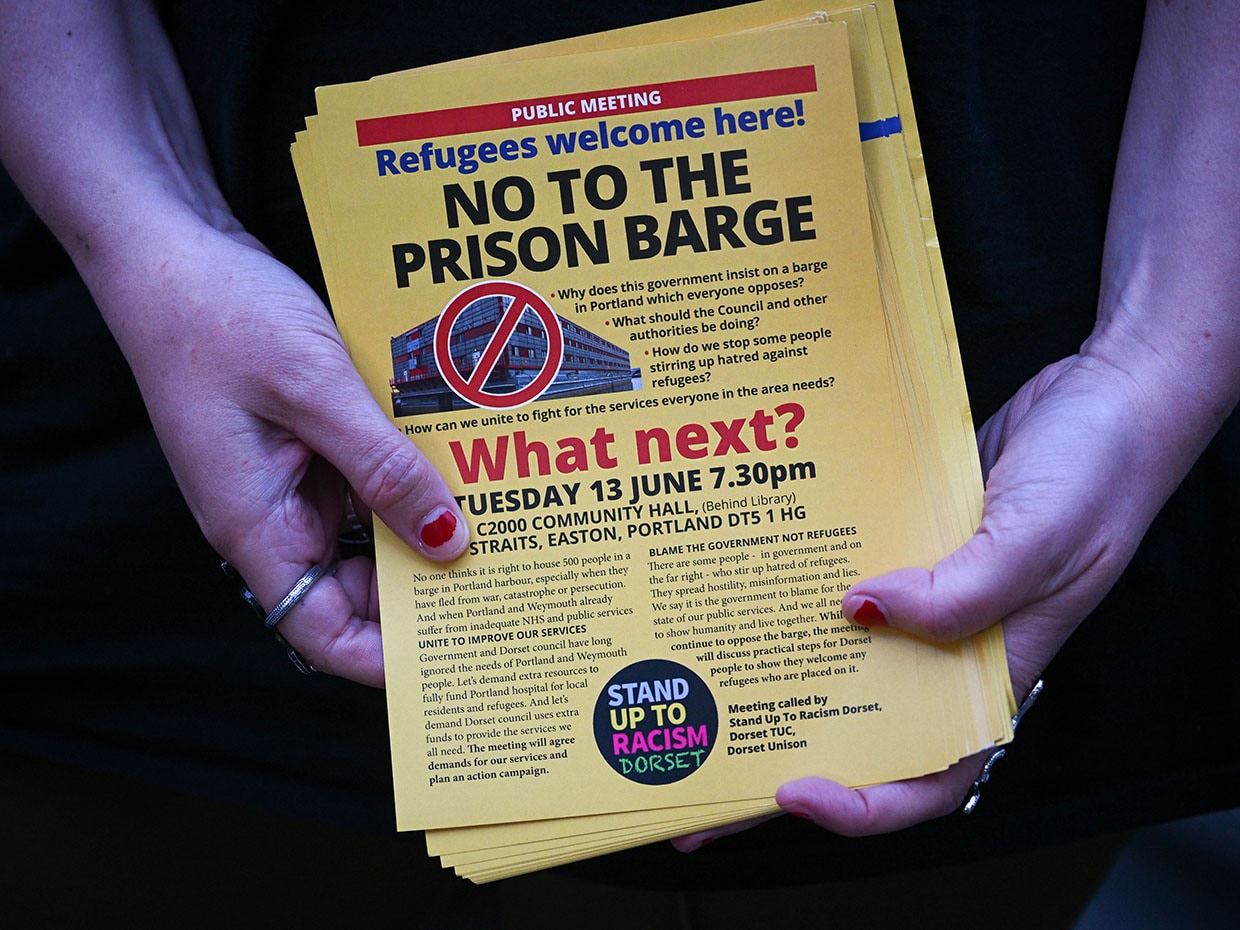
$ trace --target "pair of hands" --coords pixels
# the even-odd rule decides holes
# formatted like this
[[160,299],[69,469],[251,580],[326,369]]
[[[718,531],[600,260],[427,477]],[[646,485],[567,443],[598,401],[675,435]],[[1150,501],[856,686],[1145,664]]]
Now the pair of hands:
[[[468,530],[444,482],[381,412],[353,368],[326,310],[307,286],[237,227],[218,191],[177,61],[148,0],[14,0],[0,18],[0,155],[30,201],[70,252],[130,362],[173,470],[209,541],[239,569],[263,606],[273,606],[309,567],[332,559],[348,487],[408,544],[433,559],[451,560],[467,546]],[[1003,622],[1014,686],[1022,695],[1066,638],[1112,585],[1160,506],[1237,400],[1240,330],[1234,310],[1240,273],[1235,222],[1240,190],[1228,170],[1240,148],[1237,9],[1232,5],[1150,4],[1113,195],[1099,328],[1081,352],[1034,377],[980,432],[983,468],[988,477],[984,516],[976,536],[930,571],[902,570],[857,584],[843,602],[845,614],[864,621],[871,601],[891,626],[930,639],[951,639]],[[279,627],[317,669],[377,686],[383,683],[374,568],[354,558],[317,583]],[[853,791],[813,778],[784,785],[777,796],[781,806],[842,834],[867,834],[897,829],[956,809],[981,765],[976,756],[939,775]],[[683,849],[701,844],[700,835],[680,841]]]
[[[203,228],[169,257],[167,241],[135,278],[132,241],[123,273],[103,274],[95,289],[102,303],[124,302],[128,319],[160,320],[158,333],[120,329],[118,337],[128,353],[162,444],[187,500],[211,543],[237,567],[265,608],[273,606],[310,565],[332,561],[347,494],[380,517],[407,543],[433,560],[452,560],[467,546],[468,530],[444,481],[381,411],[357,374],[324,307],[306,285],[244,233]],[[1124,374],[1088,357],[1071,357],[1043,371],[982,429],[979,437],[988,484],[983,520],[974,538],[930,571],[905,569],[857,584],[843,600],[849,617],[868,601],[895,628],[932,640],[952,640],[1003,622],[1015,690],[1023,696],[1070,633],[1114,583],[1154,512],[1141,487],[1143,437]],[[383,674],[374,565],[357,557],[341,563],[334,577],[321,579],[279,626],[283,635],[319,670],[379,687]],[[956,809],[981,768],[982,758],[972,756],[942,774],[854,791],[821,779],[801,779],[779,789],[779,805],[838,833],[857,835],[895,830]],[[452,534],[429,546],[422,529],[447,514],[457,523]],[[683,850],[746,824],[677,840]]]

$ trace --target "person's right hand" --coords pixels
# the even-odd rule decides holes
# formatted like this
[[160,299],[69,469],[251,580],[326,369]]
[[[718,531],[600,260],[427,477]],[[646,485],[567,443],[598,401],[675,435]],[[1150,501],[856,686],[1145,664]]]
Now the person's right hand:
[[[324,306],[305,283],[240,230],[220,231],[187,216],[153,219],[151,226],[120,236],[101,233],[85,271],[93,292],[127,356],[146,401],[154,427],[184,495],[209,541],[242,575],[262,606],[269,611],[312,565],[332,563],[349,492],[359,506],[373,510],[404,542],[431,560],[449,560],[462,554],[470,533],[446,483],[407,437],[392,425],[361,381]],[[378,686],[384,681],[374,563],[366,557],[342,561],[333,577],[320,578],[277,629],[316,669]]]

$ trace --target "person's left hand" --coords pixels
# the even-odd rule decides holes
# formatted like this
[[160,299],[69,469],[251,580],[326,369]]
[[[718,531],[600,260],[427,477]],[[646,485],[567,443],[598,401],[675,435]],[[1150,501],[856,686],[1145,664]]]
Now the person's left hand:
[[[974,537],[930,569],[901,569],[857,583],[842,599],[843,614],[855,623],[888,626],[923,639],[944,642],[959,640],[996,623],[1003,623],[1009,668],[1017,701],[1023,700],[1051,658],[1115,582],[1161,504],[1182,473],[1183,456],[1166,453],[1150,440],[1145,397],[1126,374],[1086,356],[1075,356],[1050,366],[1024,386],[979,432],[983,471],[988,475],[983,516]],[[946,770],[911,780],[852,789],[819,777],[802,778],[780,786],[775,798],[781,808],[841,835],[858,836],[896,831],[958,810],[992,749],[959,760]],[[686,852],[717,836],[754,825],[752,821],[680,838],[674,844]]]

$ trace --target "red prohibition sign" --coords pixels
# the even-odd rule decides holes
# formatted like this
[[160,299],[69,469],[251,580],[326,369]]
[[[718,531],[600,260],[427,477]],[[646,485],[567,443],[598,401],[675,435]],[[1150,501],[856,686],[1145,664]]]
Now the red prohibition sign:
[[[455,296],[445,308],[438,321],[434,341],[435,358],[441,375],[449,388],[469,404],[490,409],[516,408],[538,398],[557,376],[562,362],[564,342],[559,318],[540,295],[525,286],[510,281],[489,281],[470,286]],[[515,391],[504,393],[493,393],[485,390],[486,382],[506,352],[510,339],[527,307],[543,322],[548,344],[547,353],[541,369],[531,382]],[[455,322],[469,306],[481,299],[494,296],[501,297],[504,309],[489,342],[467,377],[462,375],[451,356],[450,339]]]

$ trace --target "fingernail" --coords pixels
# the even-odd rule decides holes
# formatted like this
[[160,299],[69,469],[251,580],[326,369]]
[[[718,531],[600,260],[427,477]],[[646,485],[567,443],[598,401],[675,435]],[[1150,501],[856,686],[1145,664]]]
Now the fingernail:
[[422,542],[427,548],[436,549],[446,544],[454,537],[458,523],[457,517],[446,507],[440,507],[429,516],[423,523],[419,531],[419,536]]
[[864,599],[853,615],[853,622],[869,626],[887,626],[888,622],[885,613],[878,603],[869,599]]
[[795,809],[789,809],[788,812],[797,817],[804,820],[812,820],[810,813]]

